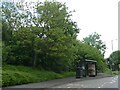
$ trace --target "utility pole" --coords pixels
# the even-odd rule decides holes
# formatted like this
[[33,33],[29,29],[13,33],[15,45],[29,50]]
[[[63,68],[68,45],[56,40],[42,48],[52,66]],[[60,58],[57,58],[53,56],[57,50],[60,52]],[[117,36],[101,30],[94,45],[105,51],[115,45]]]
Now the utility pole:
[[114,41],[119,39],[115,39],[111,40],[112,51],[113,53],[113,47],[114,49],[113,45],[113,41]]
[[[113,53],[113,47],[114,49],[113,44],[114,46],[113,41],[114,41],[119,39],[114,39],[112,40],[111,41],[112,51]],[[114,65],[116,65],[112,62],[111,64],[112,70],[113,72],[114,69]]]
[[111,40],[112,51],[113,53],[113,40]]

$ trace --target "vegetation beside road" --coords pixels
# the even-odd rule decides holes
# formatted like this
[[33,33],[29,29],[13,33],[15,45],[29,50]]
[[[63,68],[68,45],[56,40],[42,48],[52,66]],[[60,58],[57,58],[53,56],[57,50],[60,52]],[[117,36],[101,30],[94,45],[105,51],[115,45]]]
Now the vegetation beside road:
[[[2,49],[3,73],[3,86],[6,86],[20,84],[35,82],[37,82],[59,78],[75,75],[76,65],[76,63],[83,59],[91,59],[97,61],[97,67],[98,71],[104,72],[108,69],[106,62],[104,58],[104,55],[106,47],[105,45],[100,38],[100,34],[94,33],[88,37],[84,38],[84,40],[82,41],[77,40],[77,36],[80,30],[78,27],[76,22],[71,18],[72,16],[73,11],[69,11],[65,4],[58,2],[57,2],[53,0],[53,1],[38,2],[36,6],[31,5],[30,3],[25,6],[27,9],[25,10],[21,9],[21,6],[19,2],[17,5],[15,3],[3,2],[2,5],[2,34],[3,38]],[[33,14],[30,9],[29,6],[31,6],[35,12],[37,14]]]
[[120,73],[120,71],[112,71],[109,69],[104,73],[114,75],[119,75]]
[[41,70],[36,68],[32,68],[23,66],[18,66],[8,65],[4,65],[3,68],[2,78],[3,78],[2,84],[3,88],[5,86],[17,85],[29,83],[39,82],[55,79],[62,78],[70,76],[75,76],[75,72],[70,72],[60,73],[56,73],[52,71],[46,71],[41,69]]
[[[69,71],[75,71],[76,63],[77,62],[78,62],[82,59],[89,59],[96,60],[97,62],[97,68],[101,71],[102,71],[106,70],[107,66],[104,57],[103,53],[105,49],[105,45],[104,44],[100,38],[100,34],[94,33],[82,41],[84,42],[77,40],[77,34],[78,34],[80,30],[78,27],[76,22],[71,19],[72,15],[72,11],[68,12],[68,7],[64,4],[60,2],[57,2],[53,0],[54,1],[46,1],[42,3],[37,3],[38,5],[33,7],[33,10],[37,12],[38,16],[34,15],[28,7],[26,11],[20,8],[21,7],[18,3],[17,5],[13,3],[5,2],[2,3],[2,11],[3,15],[2,20],[2,31],[3,39],[2,48],[3,58],[2,56],[3,63],[14,65],[21,65],[38,68],[39,67],[43,68],[46,70],[50,70],[59,73]],[[25,6],[27,7],[31,6],[32,7],[30,3],[29,6]],[[18,11],[20,10],[21,12]]]
[[107,60],[108,60],[110,66],[112,70],[117,71],[120,69],[119,65],[120,63],[120,50],[115,50],[117,51],[112,52]]
[[120,74],[120,71],[112,71],[112,74],[116,75]]

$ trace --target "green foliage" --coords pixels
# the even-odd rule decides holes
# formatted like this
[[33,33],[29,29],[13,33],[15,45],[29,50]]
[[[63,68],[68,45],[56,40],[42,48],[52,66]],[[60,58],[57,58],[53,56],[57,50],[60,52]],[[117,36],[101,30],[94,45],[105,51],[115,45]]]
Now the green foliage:
[[0,39],[0,88],[2,85],[2,41]]
[[110,56],[109,57],[110,62],[109,60],[110,64],[114,63],[114,67],[113,65],[114,69],[113,67],[114,70],[118,70],[119,66],[118,68],[118,64],[120,64],[120,50],[119,50],[112,52]]
[[[29,64],[30,61],[31,63],[31,58],[27,56],[31,56],[32,53],[29,52],[33,52],[29,49],[32,48],[32,39],[34,38],[33,35],[29,30],[25,29],[22,29],[18,31],[14,31],[14,35],[12,37],[11,44],[9,46],[5,47],[3,47],[3,52],[4,50],[3,54],[5,55],[2,55],[6,58],[7,57],[7,59],[2,58],[4,59],[2,60],[4,60],[8,63],[19,65],[17,64],[24,64],[22,65],[26,64],[24,63]],[[6,56],[8,55],[9,57]]]
[[104,73],[114,75],[119,75],[120,73],[120,71],[115,71],[109,70]]
[[105,72],[107,74],[111,74],[112,76],[112,70],[108,68],[107,69]]
[[1,68],[2,60],[2,41],[0,39],[0,66]]
[[78,49],[78,54],[77,52],[78,59],[76,60],[87,59],[93,60],[97,61],[97,69],[104,72],[105,70],[106,72],[107,66],[103,56],[99,50],[95,47],[92,46],[85,43],[82,43],[78,41],[77,47]]
[[[72,42],[73,42],[73,39],[72,38],[65,35],[64,36],[64,32],[60,29],[59,28],[55,29],[48,31],[46,38],[44,40],[45,45],[44,46],[42,49],[43,53],[43,55],[45,55],[47,62],[45,66],[46,66],[48,67],[46,68],[50,68],[55,71],[64,71],[68,68],[69,64],[76,58],[74,57],[75,53],[73,52],[76,52]],[[56,66],[56,68],[53,67]],[[43,67],[45,68],[47,67]]]
[[76,50],[74,45],[73,44],[74,41],[79,30],[77,27],[76,23],[72,21],[71,17],[72,15],[70,11],[69,13],[67,8],[66,5],[58,2],[50,1],[45,1],[45,2],[40,4],[40,3],[36,6],[35,7],[33,11],[37,11],[38,17],[33,16],[29,10],[20,10],[21,4],[7,3],[4,2],[2,6],[2,13],[4,14],[3,21],[3,35],[4,39],[3,50],[3,59],[4,63],[6,63],[16,65],[21,65],[37,67],[41,67],[48,70],[52,70],[58,72],[62,72],[73,69],[71,68],[71,64],[75,58],[75,54]]
[[10,46],[5,46],[4,41],[2,44],[2,49],[1,47],[2,51],[2,62],[5,63],[6,62],[7,64],[8,57],[11,49]]
[[77,74],[74,72],[66,72],[62,74],[63,77],[67,77],[74,76]]
[[2,86],[2,67],[0,67],[0,86]]
[[[2,34],[4,38],[3,39],[3,63],[5,63],[15,65],[21,65],[33,67],[37,68],[39,67],[43,68],[47,70],[51,70],[55,72],[63,72],[68,71],[75,70],[76,64],[75,64],[77,60],[79,60],[83,58],[89,59],[93,59],[97,61],[99,69],[104,70],[106,66],[103,57],[99,51],[94,47],[90,46],[86,44],[80,43],[76,40],[77,34],[78,32],[79,34],[79,30],[76,23],[71,19],[72,13],[72,11],[68,12],[68,9],[65,4],[59,3],[61,2],[51,1],[46,1],[43,3],[39,3],[38,1],[38,4],[32,7],[33,11],[37,11],[32,13],[28,7],[28,4],[26,4],[26,9],[25,10],[21,9],[22,7],[20,3],[17,4],[4,2],[2,5],[3,23],[2,28],[3,32]],[[96,35],[91,36],[90,40],[93,40],[94,43],[95,41],[98,49],[98,46],[100,50],[102,50],[103,44],[98,34],[94,34]],[[30,3],[29,6],[31,6]]]
[[2,38],[5,43],[6,44],[10,43],[9,40],[10,42],[13,32],[13,30],[18,30],[18,27],[20,27],[21,21],[20,19],[21,17],[17,7],[13,2],[5,2],[3,1],[1,6],[0,7],[2,11],[1,14],[2,12],[2,34],[3,38]]
[[120,71],[113,71],[112,74],[116,75],[120,74]]
[[2,69],[3,69],[2,78],[2,86],[6,86],[17,85],[28,83],[40,82],[49,80],[54,79],[66,77],[70,76],[74,76],[76,74],[73,72],[68,72],[61,74],[56,73],[51,71],[47,71],[33,68],[22,66],[16,66],[8,65],[4,65]]
[[38,2],[37,9],[38,15],[41,17],[38,17],[38,21],[40,25],[43,29],[43,33],[44,33],[50,30],[50,29],[59,28],[64,31],[66,35],[70,35],[70,36],[74,37],[78,36],[75,34],[79,33],[79,30],[75,21],[74,23],[71,18],[72,14],[72,11],[68,12],[68,7],[66,7],[66,5],[59,2],[53,1],[44,1],[46,2],[39,4]]
[[[2,15],[2,34],[3,38],[2,38],[6,45],[7,44],[11,44],[10,42],[14,33],[14,30],[18,30],[23,27],[27,27],[26,26],[28,27],[32,25],[33,25],[33,23],[35,16],[30,14],[33,13],[27,8],[28,9],[26,10],[21,10],[21,2],[17,3],[11,2],[5,2],[3,1],[0,7],[1,9],[2,7],[1,11]],[[27,3],[26,6],[26,7],[28,7]]]
[[89,45],[90,45],[97,48],[99,50],[100,50],[103,55],[104,55],[106,47],[106,46],[102,41],[100,38],[101,35],[97,34],[99,33],[94,32],[94,33],[83,39],[83,42],[88,44]]

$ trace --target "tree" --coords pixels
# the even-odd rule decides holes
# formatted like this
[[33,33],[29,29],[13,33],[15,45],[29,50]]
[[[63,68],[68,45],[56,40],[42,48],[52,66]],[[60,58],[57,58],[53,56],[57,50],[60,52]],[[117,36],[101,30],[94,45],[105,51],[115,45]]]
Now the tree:
[[[118,50],[111,53],[109,57],[109,60],[110,60],[111,64],[113,64],[114,67],[114,70],[118,70],[118,64],[120,64],[120,50]],[[114,64],[113,63],[114,63]]]
[[68,12],[68,7],[66,7],[66,5],[59,2],[53,1],[46,1],[43,3],[38,3],[37,7],[38,17],[37,16],[38,20],[39,26],[42,27],[43,31],[42,29],[43,33],[42,32],[41,37],[45,35],[45,33],[51,29],[51,30],[57,27],[58,28],[59,28],[64,31],[64,32],[66,35],[70,35],[72,37],[76,38],[77,34],[78,32],[79,34],[79,30],[75,21],[74,23],[70,17],[72,16],[71,12],[72,14],[72,11]]
[[97,48],[82,42],[78,41],[77,40],[77,44],[76,47],[78,51],[77,54],[77,58],[76,63],[78,60],[87,59],[93,60],[97,61],[97,69],[103,72],[107,69],[107,66],[103,56],[99,50]]
[[[73,41],[76,39],[77,34],[79,31],[79,29],[77,27],[76,22],[73,22],[70,17],[72,16],[71,12],[68,12],[67,9],[66,5],[59,2],[51,1],[46,1],[43,3],[38,3],[37,7],[37,11],[38,17],[37,16],[38,24],[37,22],[36,26],[40,27],[42,32],[39,35],[40,38],[43,38],[44,41],[41,43],[46,44],[42,47],[42,51],[45,53],[42,53],[42,56],[44,56],[42,60],[42,64],[44,68],[47,66],[49,67],[47,68],[55,69],[54,66],[55,65],[56,66],[56,70],[54,71],[58,71],[57,68],[59,66],[60,69],[63,70],[61,67],[65,66],[64,67],[65,70],[67,65],[68,66],[67,62],[68,63],[69,63],[73,61],[75,49],[73,45]],[[56,54],[59,53],[58,55]],[[51,45],[52,43],[52,47]],[[53,63],[54,65],[52,65]]]
[[15,16],[17,14],[17,10],[14,4],[15,3],[2,2],[2,8],[1,6],[2,10],[2,29],[3,41],[6,43],[4,44],[8,43],[9,40],[10,42],[12,35],[12,30],[14,29],[15,23],[15,18],[12,16]]
[[[26,3],[27,10],[21,10],[21,7],[23,7],[20,2],[18,3],[6,2],[2,2],[2,12],[1,10],[2,14],[2,31],[3,41],[5,48],[4,46],[3,51],[5,51],[3,56],[4,57],[4,55],[10,55],[10,57],[9,57],[3,58],[6,60],[2,60],[10,63],[28,65],[31,65],[28,63],[22,63],[26,60],[22,61],[21,59],[25,59],[27,57],[28,59],[28,57],[32,59],[33,57],[33,61],[34,65],[32,66],[35,66],[35,59],[36,53],[35,55],[34,45],[36,44],[32,43],[35,42],[35,37],[32,37],[33,35],[36,36],[34,35],[38,36],[35,34],[36,32],[37,29],[40,34],[40,30],[38,30],[38,28],[36,28],[36,30],[33,31],[33,33],[32,33],[31,29],[34,24],[33,24],[35,17],[29,9],[28,5]],[[30,57],[31,51],[29,53],[28,50],[25,54],[25,51],[23,51],[27,48],[23,47],[29,43],[27,42],[31,42],[30,45],[31,43],[32,49],[32,55],[34,56]],[[28,48],[29,51],[31,47],[29,47],[25,46]],[[26,36],[28,37],[24,39],[23,37],[27,37]],[[25,55],[27,56],[25,57],[24,57]],[[21,60],[21,62],[18,61]],[[28,61],[31,62],[31,60]],[[30,3],[29,5],[31,5]],[[32,36],[30,36],[31,34]],[[17,40],[18,38],[18,42]],[[22,56],[23,54],[23,57]],[[17,59],[19,60],[16,60]]]
[[97,48],[100,52],[101,51],[102,54],[104,55],[106,49],[106,45],[104,44],[100,38],[101,35],[97,34],[99,33],[94,32],[94,33],[83,39],[83,42],[88,44],[89,45],[90,45]]
[[46,38],[44,38],[43,42],[44,46],[42,48],[43,53],[42,54],[44,59],[43,59],[41,64],[42,64],[43,67],[48,69],[48,68],[57,72],[61,71],[65,71],[69,69],[71,64],[74,60],[75,58],[75,54],[76,50],[74,46],[73,45],[73,40],[72,38],[65,35],[63,31],[64,30],[62,30],[58,28],[52,30],[50,30],[45,34],[47,35]]
[[[35,18],[35,15],[32,15],[32,13],[28,7],[27,3],[26,6],[27,10],[21,10],[21,7],[23,7],[21,3],[22,2],[17,3],[11,2],[5,2],[3,1],[1,6],[0,7],[1,9],[2,7],[1,11],[2,17],[2,30],[3,40],[5,43],[6,44],[10,43],[11,39],[12,36],[14,31],[17,30],[18,30],[23,27],[28,27],[32,26]],[[31,6],[31,4],[28,5]]]
[[[7,29],[8,31],[10,30],[12,31],[11,38],[10,40],[4,40],[8,43],[6,44],[4,44],[4,49],[3,47],[4,55],[3,61],[9,64],[19,65],[23,65],[37,67],[41,67],[48,70],[52,70],[56,72],[58,72],[70,70],[73,62],[76,57],[75,53],[76,51],[76,49],[74,45],[74,40],[76,40],[76,37],[79,30],[78,29],[76,23],[71,20],[70,17],[73,14],[71,14],[67,11],[67,7],[65,5],[58,2],[51,1],[51,2],[46,1],[45,3],[38,4],[36,9],[36,5],[34,9],[34,11],[37,11],[38,16],[36,17],[30,13],[29,14],[29,10],[25,15],[21,12],[25,12],[23,11],[22,10],[18,16],[20,17],[18,21],[22,22],[24,23],[21,23],[17,26],[15,22],[14,21],[15,27],[6,29],[6,27],[2,28],[6,31]],[[11,21],[13,17],[17,19],[19,17],[15,16],[9,17],[9,18]],[[4,26],[9,23],[11,23],[5,20],[5,22]],[[8,13],[6,13],[5,16],[6,17]],[[8,11],[10,10],[8,9],[7,9]],[[49,11],[49,15],[48,13]]]

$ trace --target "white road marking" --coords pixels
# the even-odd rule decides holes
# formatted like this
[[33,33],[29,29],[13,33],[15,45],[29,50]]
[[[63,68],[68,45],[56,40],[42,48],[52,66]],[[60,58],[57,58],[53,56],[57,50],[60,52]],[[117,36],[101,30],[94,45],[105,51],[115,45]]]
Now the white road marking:
[[[113,80],[110,82],[106,82],[100,86],[102,87],[107,84],[112,84],[116,82],[118,77],[119,76],[112,77]],[[99,86],[98,88],[100,88]]]
[[68,87],[66,88],[70,88],[72,87]]

